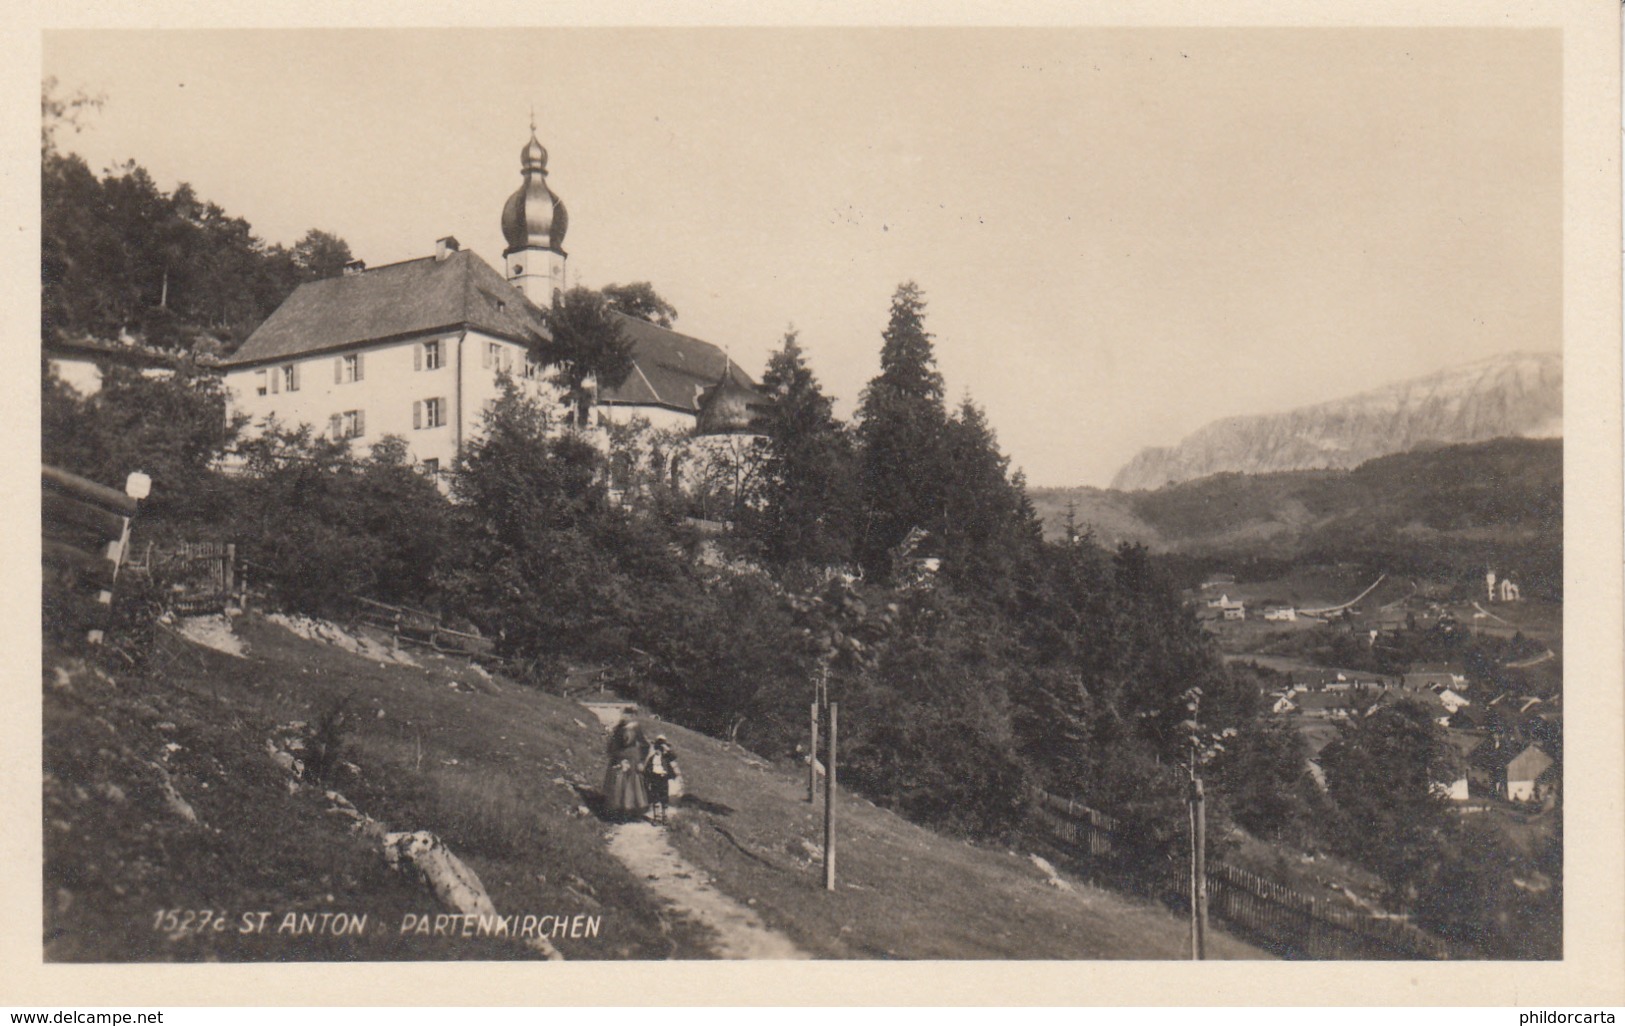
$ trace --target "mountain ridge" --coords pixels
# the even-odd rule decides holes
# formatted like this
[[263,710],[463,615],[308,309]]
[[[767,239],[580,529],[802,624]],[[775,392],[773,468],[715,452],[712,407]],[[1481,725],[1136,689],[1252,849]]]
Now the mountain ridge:
[[1174,446],[1145,448],[1119,470],[1110,489],[1127,492],[1150,490],[1227,472],[1254,473],[1323,469],[1351,469],[1371,459],[1400,452],[1507,437],[1549,438],[1562,436],[1562,353],[1519,352],[1502,354],[1341,398],[1277,413],[1232,416],[1208,423]]

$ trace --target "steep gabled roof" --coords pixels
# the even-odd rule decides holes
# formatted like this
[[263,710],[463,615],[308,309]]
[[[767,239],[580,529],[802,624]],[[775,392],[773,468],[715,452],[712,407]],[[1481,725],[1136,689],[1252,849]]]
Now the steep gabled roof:
[[441,260],[426,257],[303,284],[297,288],[223,365],[232,366],[277,360],[381,340],[446,329],[467,327],[525,343],[541,333],[541,314],[523,294],[474,253],[462,249]]
[[620,386],[602,389],[599,402],[617,405],[657,405],[686,413],[697,414],[702,393],[720,383],[726,367],[730,380],[754,391],[758,390],[755,382],[716,345],[633,317],[618,314],[624,334],[633,344],[634,370]]
[[[546,336],[543,312],[475,253],[462,249],[442,260],[426,257],[300,285],[223,365],[228,367],[275,361],[384,340],[464,327],[520,342]],[[697,415],[702,394],[727,376],[735,383],[756,392],[756,383],[716,345],[633,317],[616,314],[633,348],[634,370],[620,386],[603,389],[598,401],[613,405],[658,406]]]
[[42,340],[42,347],[46,356],[56,359],[80,360],[100,364],[110,364],[139,369],[175,369],[183,362],[179,354],[147,347],[140,344],[123,344],[88,337],[73,340],[58,337]]

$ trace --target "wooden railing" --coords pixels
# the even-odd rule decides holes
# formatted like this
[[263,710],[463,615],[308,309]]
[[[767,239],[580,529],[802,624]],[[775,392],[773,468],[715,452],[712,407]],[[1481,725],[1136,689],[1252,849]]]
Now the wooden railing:
[[[1450,959],[1453,953],[1449,944],[1404,920],[1374,916],[1313,897],[1251,871],[1210,859],[1206,864],[1210,914],[1279,955],[1310,959]],[[1060,849],[1095,870],[1107,869],[1110,856],[1120,851],[1120,826],[1117,819],[1077,802],[1040,791],[1034,796],[1035,819]],[[1177,903],[1184,901],[1189,879],[1182,867],[1172,867],[1154,882],[1161,895]]]
[[491,639],[478,634],[455,630],[444,626],[437,615],[410,607],[389,604],[360,597],[361,620],[367,624],[390,632],[397,640],[430,648],[445,653],[488,659],[494,656],[495,646]]
[[48,614],[62,625],[86,630],[90,642],[99,644],[110,621],[113,590],[129,541],[130,524],[138,509],[138,501],[130,496],[66,471],[46,466],[42,467],[42,559],[46,572]]

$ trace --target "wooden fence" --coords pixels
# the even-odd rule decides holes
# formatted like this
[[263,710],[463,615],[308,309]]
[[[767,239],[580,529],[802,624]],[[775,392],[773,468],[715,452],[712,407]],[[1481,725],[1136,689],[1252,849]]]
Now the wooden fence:
[[360,597],[361,617],[363,622],[391,633],[397,640],[430,648],[443,653],[461,655],[483,660],[494,658],[494,642],[482,635],[455,630],[444,626],[437,615],[410,607],[392,605]]
[[245,597],[246,575],[239,564],[234,543],[217,541],[183,541],[156,554],[149,553],[145,559],[150,567],[157,558],[174,590],[168,605],[171,610],[181,615],[196,616],[222,612],[234,601],[241,603]]
[[113,590],[129,541],[130,524],[139,506],[135,498],[61,469],[44,466],[42,470],[42,560],[45,571],[47,615],[62,626],[86,630],[90,642],[99,644],[110,621]]
[[[1206,866],[1210,914],[1279,956],[1312,959],[1449,959],[1453,954],[1448,943],[1401,919],[1377,917],[1312,897],[1258,874],[1211,859]],[[1121,827],[1116,819],[1073,800],[1038,791],[1035,803],[1036,819],[1064,852],[1082,860],[1089,869],[1102,870],[1115,850]],[[1181,865],[1154,882],[1159,896],[1188,909],[1188,874]]]

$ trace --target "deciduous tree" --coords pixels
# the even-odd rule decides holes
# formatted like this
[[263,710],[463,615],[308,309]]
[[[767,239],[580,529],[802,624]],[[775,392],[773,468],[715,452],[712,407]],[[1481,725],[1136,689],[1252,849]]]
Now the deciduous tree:
[[556,367],[554,380],[562,388],[573,411],[573,423],[585,426],[593,401],[593,383],[600,389],[618,387],[633,370],[632,341],[626,337],[614,315],[614,309],[603,293],[576,286],[562,293],[546,313],[546,324],[550,338],[538,346],[542,361]]

